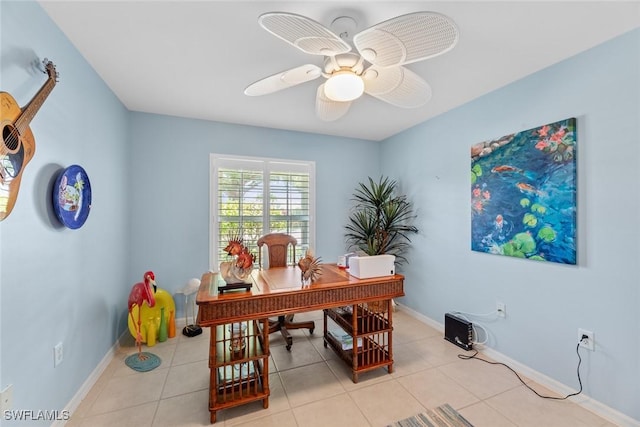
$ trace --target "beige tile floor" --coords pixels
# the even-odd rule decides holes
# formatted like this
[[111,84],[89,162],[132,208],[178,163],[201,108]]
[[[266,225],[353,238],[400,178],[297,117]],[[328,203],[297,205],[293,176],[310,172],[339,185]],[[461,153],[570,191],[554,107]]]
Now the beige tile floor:
[[[269,385],[271,389],[268,409],[262,409],[262,401],[218,411],[218,427],[242,426],[246,427],[383,426],[445,403],[454,407],[476,427],[529,426],[537,427],[614,426],[605,420],[572,402],[541,399],[525,388],[511,372],[502,366],[491,365],[475,360],[460,360],[457,355],[465,352],[444,340],[441,333],[400,310],[394,312],[394,372],[390,375],[384,368],[361,374],[357,384],[352,383],[350,372],[342,361],[329,349],[324,349],[322,337],[322,311],[298,314],[297,319],[312,319],[317,322],[314,336],[303,330],[292,331],[294,342],[291,352],[286,351],[280,334],[273,334],[270,341],[271,353]],[[180,334],[174,338],[150,348],[142,348],[159,356],[162,360],[161,366],[147,373],[134,372],[123,363],[126,356],[136,351],[133,339],[127,339],[113,360],[67,423],[68,427],[133,426],[208,426],[208,347],[209,331],[205,327],[205,332],[198,337],[188,338]],[[530,382],[541,393],[552,394],[549,390]]]

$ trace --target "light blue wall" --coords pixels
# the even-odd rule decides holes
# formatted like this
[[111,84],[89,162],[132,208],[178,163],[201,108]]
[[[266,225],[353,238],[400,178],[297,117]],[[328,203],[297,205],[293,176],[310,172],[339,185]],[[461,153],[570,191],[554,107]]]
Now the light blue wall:
[[[155,272],[158,285],[174,294],[192,277],[198,278],[210,268],[209,247],[209,171],[210,153],[230,154],[314,161],[316,166],[316,200],[317,204],[315,252],[327,262],[336,262],[338,256],[346,251],[343,235],[352,192],[358,182],[379,174],[378,142],[284,131],[139,113],[132,113],[131,156],[133,163],[131,184],[132,230],[131,239],[132,257],[131,274],[137,275],[149,269]],[[182,313],[183,301],[182,295],[174,295],[179,317]]]
[[[24,171],[17,203],[11,215],[1,222],[1,286],[0,327],[2,344],[0,389],[13,383],[13,409],[52,410],[64,408],[113,345],[122,330],[120,320],[133,279],[128,275],[129,255],[129,147],[128,112],[35,2],[2,2],[0,66],[1,90],[11,93],[21,107],[25,105],[46,82],[46,75],[37,71],[31,63],[47,57],[54,62],[60,75],[59,81],[31,123],[36,145],[35,155]],[[84,226],[76,231],[62,227],[54,217],[51,202],[53,182],[60,169],[77,163],[87,170],[93,193],[92,209]],[[64,362],[57,367],[53,367],[53,346],[59,342],[64,345]],[[23,423],[17,425],[49,425],[51,422]],[[3,420],[3,425],[14,425]]]
[[[317,253],[330,262],[344,251],[343,228],[355,183],[381,171],[398,180],[402,188],[417,204],[421,231],[405,268],[407,296],[401,302],[437,321],[449,310],[484,312],[493,309],[498,298],[507,304],[508,318],[486,325],[492,333],[491,347],[567,385],[575,387],[575,345],[579,326],[596,332],[597,352],[583,354],[585,391],[589,396],[639,420],[638,399],[640,304],[638,277],[640,267],[637,174],[640,167],[640,100],[639,31],[633,32],[393,137],[381,144],[355,140],[127,112],[35,2],[1,2],[0,86],[23,105],[42,85],[45,75],[34,72],[30,61],[47,56],[57,64],[61,80],[32,123],[38,152],[26,169],[18,202],[13,214],[0,224],[0,387],[14,385],[14,409],[63,409],[125,329],[128,290],[145,269],[155,269],[160,285],[172,292],[208,268],[209,152],[315,160],[317,173]],[[578,266],[539,263],[470,252],[469,149],[473,143],[572,116],[579,118]],[[78,230],[62,229],[53,217],[49,200],[55,173],[75,162],[88,170],[94,195],[92,211],[85,226]],[[59,341],[64,342],[65,362],[54,370],[52,348]]]
[[[492,93],[386,140],[382,146],[383,172],[397,178],[417,205],[421,234],[414,242],[413,262],[406,267],[406,296],[400,302],[441,323],[445,312],[456,310],[482,314],[494,310],[498,299],[507,305],[507,318],[485,323],[492,336],[488,344],[498,351],[577,390],[576,365],[577,329],[582,328],[595,332],[596,349],[594,353],[583,351],[583,381],[587,395],[640,421],[640,346],[640,245],[638,174],[640,164],[640,29]],[[470,148],[472,144],[575,116],[578,122],[578,264],[574,266],[530,261],[470,251]]]
[[[342,233],[351,193],[357,182],[379,173],[378,143],[367,141],[323,136],[128,112],[35,2],[2,2],[2,89],[10,92],[23,106],[44,83],[45,75],[35,71],[30,63],[48,56],[57,66],[61,78],[32,124],[38,151],[24,173],[19,200],[12,214],[0,224],[1,246],[1,333],[2,343],[0,389],[13,383],[15,409],[63,409],[127,327],[127,298],[132,284],[140,280],[145,270],[155,270],[159,285],[174,294],[190,277],[198,277],[209,268],[209,153],[222,153],[316,161],[317,224],[316,252],[331,262],[345,251]],[[93,192],[92,210],[84,227],[70,231],[59,225],[52,212],[50,198],[57,171],[72,164],[81,164],[88,172]],[[60,341],[64,344],[64,363],[53,368],[53,346]],[[182,316],[182,306],[177,299],[177,316]]]

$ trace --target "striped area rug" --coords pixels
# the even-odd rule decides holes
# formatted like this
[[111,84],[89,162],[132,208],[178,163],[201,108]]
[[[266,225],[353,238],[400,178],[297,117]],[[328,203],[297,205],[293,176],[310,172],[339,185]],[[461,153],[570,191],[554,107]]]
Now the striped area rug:
[[425,412],[409,418],[399,421],[387,426],[388,427],[474,427],[464,417],[448,404],[444,404],[434,409],[429,409]]

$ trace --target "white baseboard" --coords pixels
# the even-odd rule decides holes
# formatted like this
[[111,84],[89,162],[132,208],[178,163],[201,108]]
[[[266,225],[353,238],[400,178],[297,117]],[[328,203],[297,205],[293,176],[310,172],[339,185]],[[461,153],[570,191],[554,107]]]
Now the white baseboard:
[[[116,352],[119,347],[119,341],[114,344],[78,390],[69,403],[65,406],[64,411],[71,415],[75,412],[81,403],[106,369],[113,359]],[[56,420],[52,425],[52,427],[65,427],[67,420]]]
[[[573,393],[577,391],[517,361],[512,359],[489,347],[483,345],[478,347],[478,351],[495,361],[505,363],[518,372],[531,379],[537,383],[561,395],[565,395]],[[571,398],[571,401],[579,405],[618,426],[625,427],[640,427],[640,421],[634,419],[584,394],[581,394]],[[444,324],[436,321],[404,305],[397,304],[399,310],[405,312],[420,321],[444,333]]]
[[[64,410],[71,415],[75,412],[83,400],[99,379],[113,359],[117,351],[120,347],[123,339],[128,336],[130,330],[126,329],[121,335],[113,346],[109,349],[107,353],[85,381],[69,403],[65,406]],[[56,420],[50,427],[64,427],[66,424],[66,420]],[[176,318],[176,330],[178,331],[178,325],[185,323],[185,318]]]

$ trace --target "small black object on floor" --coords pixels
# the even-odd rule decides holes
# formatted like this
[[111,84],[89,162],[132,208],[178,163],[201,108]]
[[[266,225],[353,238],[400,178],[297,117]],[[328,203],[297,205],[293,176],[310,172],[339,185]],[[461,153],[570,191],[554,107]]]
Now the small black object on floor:
[[193,337],[202,334],[202,329],[200,326],[194,325],[188,325],[184,327],[182,331],[183,335],[187,336],[188,337]]
[[472,323],[451,313],[445,313],[445,339],[467,351],[473,348],[473,328]]

